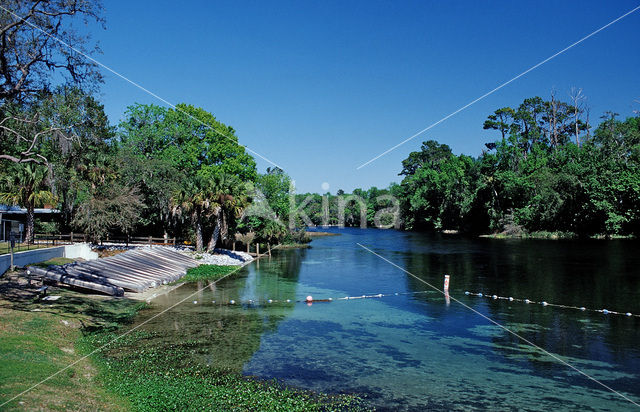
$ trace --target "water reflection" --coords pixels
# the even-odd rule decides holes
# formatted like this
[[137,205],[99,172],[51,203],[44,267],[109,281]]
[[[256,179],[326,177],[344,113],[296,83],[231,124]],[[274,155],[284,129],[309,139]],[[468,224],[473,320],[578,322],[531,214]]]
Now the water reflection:
[[[152,307],[142,312],[136,320],[134,326],[146,321],[161,311],[192,295],[186,302],[168,311],[144,325],[143,330],[152,334],[144,340],[146,345],[156,346],[173,346],[175,350],[190,353],[190,359],[215,367],[241,372],[244,365],[259,348],[262,334],[276,331],[279,322],[286,318],[294,308],[295,303],[280,302],[277,306],[273,305],[267,311],[263,306],[268,299],[277,300],[295,300],[297,280],[305,251],[297,250],[287,254],[287,258],[264,258],[258,264],[242,269],[238,275],[217,285],[212,282],[200,282],[185,285],[167,294],[154,299]],[[230,305],[229,300],[235,300],[238,304]],[[249,304],[250,300],[256,303]]]
[[[311,250],[281,251],[244,269],[240,274],[214,287],[207,285],[193,302],[182,304],[148,324],[166,344],[190,345],[195,360],[266,378],[279,378],[292,385],[321,391],[366,393],[377,408],[422,410],[427,409],[601,409],[624,410],[632,405],[452,301],[457,298],[597,379],[635,399],[640,399],[640,322],[636,319],[464,296],[465,290],[589,307],[640,313],[640,259],[635,242],[503,241],[373,230],[345,229],[340,236],[315,239]],[[451,303],[447,306],[446,297],[355,245],[360,242],[441,289],[444,273],[451,274]],[[269,300],[302,300],[310,294],[317,298],[352,296],[399,291],[399,296],[315,304],[310,307],[301,303],[265,303]],[[161,298],[139,321],[193,293],[198,285],[189,285]],[[232,299],[243,304],[219,305]]]

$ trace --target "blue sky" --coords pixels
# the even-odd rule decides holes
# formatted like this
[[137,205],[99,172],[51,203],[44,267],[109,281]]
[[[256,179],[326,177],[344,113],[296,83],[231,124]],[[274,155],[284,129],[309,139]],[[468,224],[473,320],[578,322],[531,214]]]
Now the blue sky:
[[[495,135],[481,129],[485,117],[499,107],[516,106],[525,98],[537,95],[547,98],[553,88],[559,98],[567,100],[571,87],[582,87],[594,120],[608,109],[629,117],[640,105],[633,102],[640,99],[640,10],[371,164],[357,171],[359,165],[637,6],[640,1],[458,1],[383,2],[379,1],[268,2],[185,1],[178,8],[173,0],[136,1],[108,0],[105,5],[106,30],[95,28],[93,35],[104,52],[93,57],[172,103],[188,102],[212,112],[219,120],[234,127],[242,143],[283,167],[295,179],[299,192],[321,192],[322,182],[330,183],[330,191],[386,186],[392,181],[399,181],[400,162],[412,151],[417,150],[423,140],[434,139],[451,146],[455,153],[477,155]],[[108,72],[99,96],[113,124],[117,123],[130,103],[162,103]],[[258,159],[260,172],[270,164]]]

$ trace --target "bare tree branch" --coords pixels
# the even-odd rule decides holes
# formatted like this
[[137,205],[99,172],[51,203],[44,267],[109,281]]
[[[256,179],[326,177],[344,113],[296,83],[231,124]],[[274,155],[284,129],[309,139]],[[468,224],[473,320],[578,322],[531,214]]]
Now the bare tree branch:
[[4,0],[0,6],[0,106],[7,100],[16,100],[21,101],[29,98],[32,91],[40,91],[50,88],[55,72],[79,85],[93,86],[101,81],[101,76],[94,63],[78,56],[66,46],[53,39],[59,39],[76,49],[87,53],[91,51],[89,35],[75,30],[69,23],[79,16],[92,19],[100,23],[104,22],[100,16],[102,9],[101,2],[96,0],[35,0]]

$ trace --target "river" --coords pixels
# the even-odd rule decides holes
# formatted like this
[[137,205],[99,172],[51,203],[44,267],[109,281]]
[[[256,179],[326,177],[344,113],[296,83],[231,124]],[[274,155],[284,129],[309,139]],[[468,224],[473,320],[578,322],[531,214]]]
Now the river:
[[[187,284],[159,298],[137,318],[138,324],[184,299],[189,299],[142,326],[166,343],[191,345],[196,361],[267,379],[276,378],[292,386],[324,392],[364,394],[371,405],[382,410],[637,410],[629,399],[640,404],[640,317],[588,311],[595,308],[640,315],[640,242],[624,240],[502,240],[384,230],[330,229],[341,235],[315,238],[310,249],[276,251],[273,257],[260,259],[218,284]],[[466,291],[585,308],[581,310],[468,295]],[[450,275],[449,303],[441,291],[444,274]],[[358,245],[359,243],[411,273],[415,278]],[[307,296],[332,302],[301,303]],[[386,296],[345,300],[340,298],[379,294]],[[481,314],[505,327],[494,325]],[[524,342],[516,334],[540,348]]]

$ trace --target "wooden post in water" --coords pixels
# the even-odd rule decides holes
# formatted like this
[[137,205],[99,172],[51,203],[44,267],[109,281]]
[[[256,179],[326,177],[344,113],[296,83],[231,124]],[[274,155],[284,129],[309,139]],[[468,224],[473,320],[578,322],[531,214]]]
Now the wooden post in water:
[[259,251],[259,243],[256,243],[256,256],[259,256],[260,252]]

